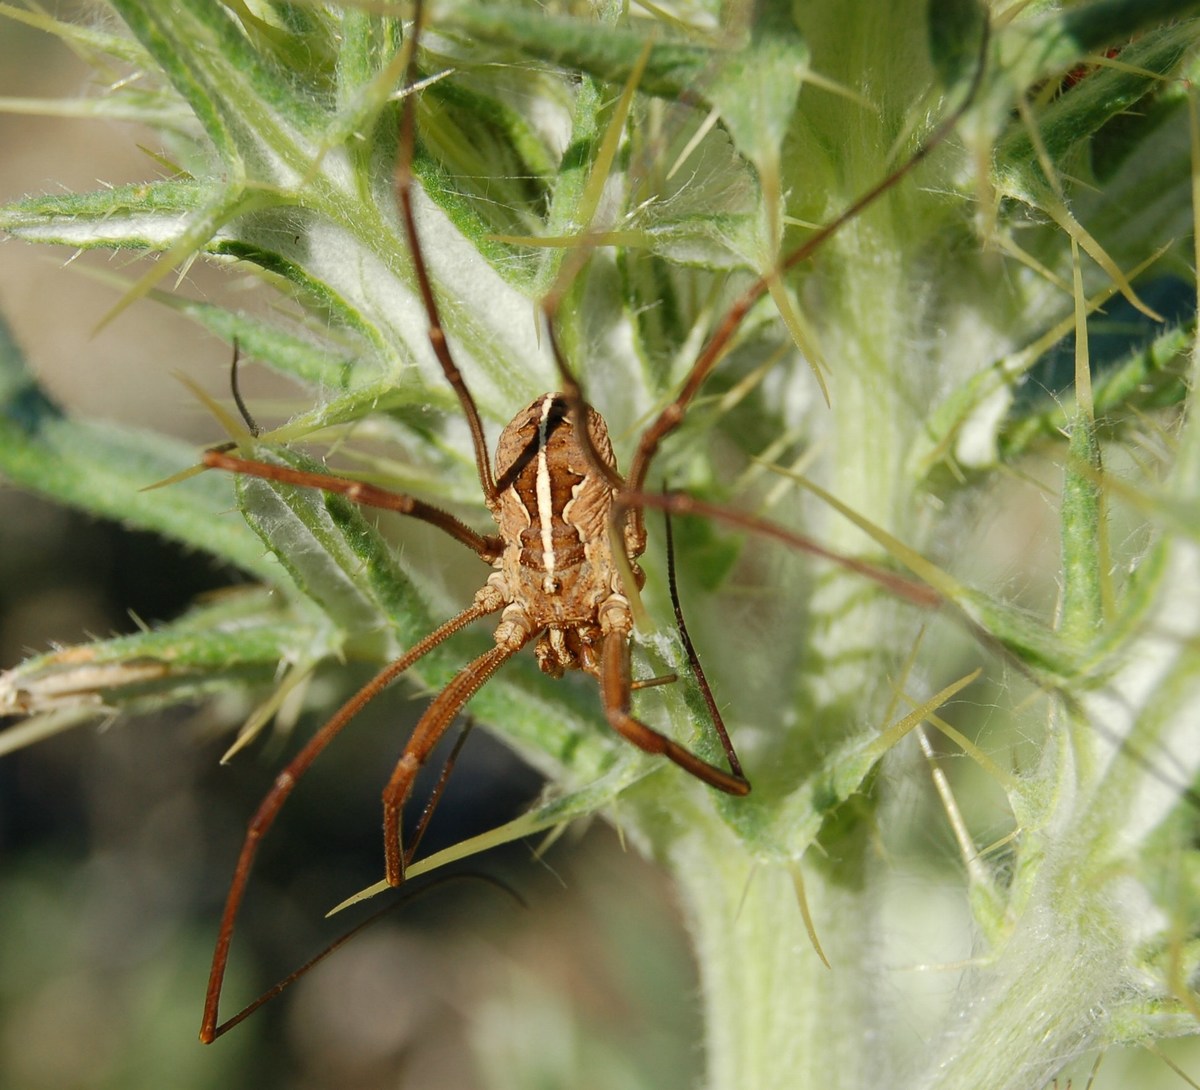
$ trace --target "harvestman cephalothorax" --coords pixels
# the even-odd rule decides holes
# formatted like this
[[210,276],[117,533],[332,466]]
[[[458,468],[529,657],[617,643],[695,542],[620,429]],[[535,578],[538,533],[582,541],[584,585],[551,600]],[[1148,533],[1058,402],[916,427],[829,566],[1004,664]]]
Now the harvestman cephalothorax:
[[[588,405],[555,337],[556,292],[543,303],[549,338],[562,381],[562,392],[545,393],[519,411],[501,433],[494,461],[490,458],[478,409],[448,345],[414,219],[412,199],[415,117],[414,94],[403,97],[395,187],[416,279],[426,313],[430,343],[468,423],[483,500],[496,523],[496,532],[481,534],[447,512],[416,498],[352,480],[237,457],[218,447],[207,451],[203,460],[211,468],[339,493],[358,503],[415,517],[436,526],[494,569],[470,606],[435,629],[353,694],[280,773],[249,824],[224,907],[209,980],[200,1037],[210,1043],[260,1005],[260,1001],[221,1024],[217,1012],[234,926],[259,844],[298,781],[325,748],[370,700],[435,647],[476,620],[499,613],[493,646],[459,671],[421,715],[383,792],[385,869],[388,885],[400,886],[431,807],[406,846],[400,820],[417,774],[460,710],[500,667],[531,642],[541,670],[553,678],[578,669],[596,678],[605,717],[615,731],[646,752],[663,756],[709,786],[737,797],[751,788],[711,702],[728,769],[709,763],[631,715],[630,644],[634,623],[624,572],[640,587],[643,577],[636,561],[646,547],[644,507],[702,510],[686,496],[646,494],[647,476],[664,439],[675,430],[747,314],[769,288],[766,278],[754,282],[720,319],[675,397],[640,435],[626,477],[618,471],[603,417]],[[913,169],[951,130],[973,99],[982,75],[982,61],[962,103],[940,123],[914,155],[778,264],[777,276],[807,259],[825,240]],[[417,3],[410,36],[405,88],[413,87],[423,4]],[[757,521],[730,513],[729,520],[755,530]]]

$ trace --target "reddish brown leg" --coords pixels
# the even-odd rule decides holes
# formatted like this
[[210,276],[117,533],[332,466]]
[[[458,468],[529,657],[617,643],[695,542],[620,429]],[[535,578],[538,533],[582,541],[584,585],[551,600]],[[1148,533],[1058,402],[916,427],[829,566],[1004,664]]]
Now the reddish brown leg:
[[449,755],[444,763],[437,782],[427,799],[404,856],[405,866],[409,864],[424,837],[432,818],[440,802],[452,771],[474,725],[473,717],[467,716],[463,727],[460,731]]
[[251,872],[260,841],[273,824],[281,808],[299,780],[323,751],[362,708],[401,674],[431,650],[468,624],[497,610],[498,606],[482,606],[477,603],[445,623],[410,649],[407,653],[387,666],[348,700],[321,728],[278,776],[248,826],[225,903],[211,968],[200,1034],[201,1042],[210,1043],[230,1025],[218,1025],[220,995],[236,918]]
[[460,710],[490,677],[528,642],[528,636],[518,642],[499,644],[480,656],[457,674],[428,707],[414,729],[383,793],[386,880],[393,888],[403,883],[405,866],[410,862],[411,848],[406,853],[402,840],[401,822],[403,808],[417,774],[440,739]]
[[481,535],[446,511],[409,495],[390,491],[363,482],[232,456],[217,448],[204,451],[202,462],[206,466],[272,481],[314,488],[343,495],[357,504],[391,511],[419,519],[437,527],[465,545],[489,563],[499,557],[503,550],[503,543],[499,535]]
[[[651,465],[663,440],[680,425],[689,406],[728,347],[749,310],[767,292],[771,278],[765,277],[756,280],[735,300],[705,344],[675,398],[661,412],[641,436],[624,483],[595,451],[584,425],[586,414],[584,394],[561,350],[552,328],[560,296],[548,297],[543,307],[550,330],[550,343],[562,379],[563,391],[594,468],[605,476],[614,487],[634,494],[643,492]],[[770,277],[783,275],[808,259],[835,233],[896,185],[948,137],[974,101],[982,83],[990,37],[986,22],[979,43],[978,62],[970,85],[960,104],[952,110],[904,163],[853,201],[847,208],[781,261]],[[641,506],[630,501],[627,517],[633,539],[645,541],[644,516]]]
[[395,183],[415,276],[427,316],[429,341],[447,379],[457,396],[470,429],[477,469],[483,493],[489,506],[495,501],[497,491],[485,438],[477,407],[450,352],[415,224],[412,201],[412,164],[415,142],[415,96],[410,90],[415,81],[417,48],[424,14],[423,0],[417,0],[412,23],[410,49],[404,81],[405,88],[409,90],[402,100],[399,142],[395,175]]
[[[663,439],[678,426],[691,402],[729,345],[749,309],[768,290],[769,278],[760,278],[736,300],[704,347],[675,399],[663,409],[657,418],[643,434],[631,462],[627,479],[630,492],[639,492],[643,490],[652,461]],[[974,101],[983,80],[990,34],[985,19],[973,78],[961,103],[946,116],[907,160],[852,202],[845,210],[810,237],[782,261],[773,275],[783,275],[804,262],[833,235],[901,181],[949,136]],[[640,507],[633,513],[639,527],[642,516]]]
[[743,512],[704,502],[682,492],[628,493],[623,500],[642,508],[655,508],[678,515],[702,517],[778,541],[796,549],[824,559],[875,582],[897,597],[924,608],[936,608],[946,604],[946,598],[932,586],[918,578],[911,578],[877,565],[832,551],[810,538],[778,524]]
[[630,671],[630,645],[626,634],[613,630],[604,637],[601,662],[601,695],[606,717],[614,730],[631,743],[646,752],[665,757],[704,783],[732,795],[743,796],[749,793],[750,785],[737,766],[732,773],[707,762],[632,716],[629,712],[631,686]]
[[283,978],[236,1014],[228,1019],[216,1029],[215,1036],[222,1036],[279,995],[313,968],[365,930],[405,905],[448,882],[471,879],[482,882],[509,895],[521,907],[527,907],[526,903],[516,891],[500,880],[482,873],[447,874],[439,880],[416,888],[408,887],[407,895],[374,912],[328,945],[316,955]]
[[666,542],[668,586],[678,629],[692,671],[700,689],[712,722],[722,746],[731,769],[736,776],[744,778],[743,770],[690,637],[683,615],[677,585],[672,526],[669,513],[664,512]]

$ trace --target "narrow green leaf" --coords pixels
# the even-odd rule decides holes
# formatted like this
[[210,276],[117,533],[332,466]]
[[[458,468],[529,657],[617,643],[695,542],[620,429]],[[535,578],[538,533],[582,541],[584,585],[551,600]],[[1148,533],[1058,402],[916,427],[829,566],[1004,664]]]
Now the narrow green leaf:
[[177,238],[186,217],[197,213],[207,202],[209,190],[202,184],[190,179],[171,180],[132,184],[83,193],[58,194],[28,198],[0,207],[0,228],[26,240],[86,248],[113,248],[164,249]]
[[80,52],[97,58],[110,57],[135,66],[144,66],[150,59],[145,51],[132,39],[125,35],[108,32],[97,25],[71,22],[57,19],[41,11],[21,9],[8,3],[0,3],[0,16],[39,29],[60,39]]
[[143,489],[197,462],[194,449],[173,439],[98,422],[78,421],[65,416],[46,396],[28,372],[7,328],[0,325],[0,471],[10,482],[69,505],[140,529],[159,532],[191,547],[200,548],[249,572],[263,575],[270,571],[258,542],[242,523],[212,518],[213,512],[229,508],[233,499],[229,482],[208,473],[167,489],[147,492]]
[[[341,632],[351,638],[373,637],[382,641],[383,657],[394,657],[402,646],[409,646],[435,626],[426,609],[386,546],[356,506],[335,495],[327,495],[316,489],[267,482],[251,477],[237,477],[239,498],[246,520],[301,591],[328,615]],[[263,458],[280,458],[284,464],[321,473],[321,467],[293,453],[275,455],[259,449],[253,452]],[[392,625],[402,626],[393,637]]]
[[[202,76],[179,46],[175,33],[170,26],[163,26],[154,13],[153,6],[134,0],[114,0],[114,6],[132,32],[192,110],[224,162],[228,164],[236,161],[236,144],[216,97],[203,81]],[[228,20],[229,16],[222,5],[214,4],[209,7],[218,19]]]
[[[371,360],[353,352],[351,344],[319,343],[314,337],[306,339],[278,323],[211,304],[155,291],[151,296],[154,301],[190,317],[231,344],[236,340],[244,357],[263,363],[280,373],[322,389],[343,390],[364,383],[374,368]],[[379,383],[371,387],[371,394],[378,402],[382,395],[397,388],[391,383]],[[344,418],[355,419],[365,415],[365,409]]]
[[[100,716],[116,709],[147,710],[195,700],[202,695],[268,683],[276,676],[280,662],[331,652],[315,618],[283,613],[279,603],[255,592],[236,596],[242,599],[233,609],[229,603],[195,609],[175,621],[147,631],[36,655],[0,676],[0,715],[22,714],[35,715],[78,710]],[[4,751],[6,735],[0,733],[0,751]]]
[[[1038,114],[1039,139],[1053,163],[1061,165],[1064,173],[1070,173],[1067,158],[1071,150],[1097,132],[1103,125],[1161,86],[1152,74],[1164,76],[1174,71],[1181,59],[1200,42],[1200,20],[1154,30],[1121,51],[1120,62],[1144,72],[1106,67],[1090,73]],[[1035,197],[1046,185],[1027,127],[1015,119],[995,150],[995,162],[1007,164],[1000,183],[1004,189],[1036,204]]]
[[1081,409],[1071,424],[1061,512],[1061,526],[1063,561],[1062,635],[1075,645],[1086,645],[1099,630],[1102,614],[1100,555],[1098,547],[1101,531],[1100,449],[1097,443],[1094,424]]
[[[513,7],[463,4],[448,9],[438,17],[441,27],[496,46],[504,46],[572,70],[582,71],[600,81],[620,86],[628,79],[646,43],[645,33],[635,29],[603,25],[591,20],[551,17]],[[665,34],[653,47],[639,87],[642,92],[672,100],[692,97],[704,86],[713,66],[721,57],[721,49],[670,39]]]
[[[253,48],[227,6],[202,0],[178,0],[167,13],[152,0],[113,0],[113,5],[194,112],[227,168],[243,163],[251,164],[253,172],[266,171],[266,177],[275,176],[279,165],[267,151],[278,153],[286,141],[296,141],[303,133],[312,137],[322,115],[295,87],[295,74],[274,63],[269,52]],[[251,114],[239,105],[252,99],[259,107]]]

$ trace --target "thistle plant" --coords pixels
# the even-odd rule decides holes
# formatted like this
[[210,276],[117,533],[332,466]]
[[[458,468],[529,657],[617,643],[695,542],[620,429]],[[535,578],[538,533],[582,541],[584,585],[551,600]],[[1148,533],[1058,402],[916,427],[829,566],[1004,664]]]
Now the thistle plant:
[[[559,384],[537,305],[554,292],[557,335],[591,402],[607,416],[623,466],[646,422],[676,391],[733,301],[760,278],[765,286],[659,464],[667,483],[701,501],[674,529],[682,600],[754,790],[728,799],[610,735],[592,686],[543,678],[531,658],[510,664],[473,699],[471,713],[547,775],[544,798],[518,820],[413,867],[413,873],[595,813],[618,816],[625,837],[670,874],[699,967],[709,1087],[1043,1087],[1081,1057],[1196,1032],[1196,869],[1200,438],[1186,404],[1195,382],[1194,180],[1200,135],[1191,83],[1200,28],[1192,3],[1125,0],[983,7],[967,0],[794,6],[765,0],[751,9],[436,3],[417,60],[418,230],[452,348],[493,438],[519,407]],[[0,228],[29,243],[153,254],[117,307],[169,299],[252,361],[303,382],[312,399],[285,424],[253,437],[237,413],[215,404],[214,440],[309,467],[331,450],[340,469],[435,502],[484,525],[467,427],[434,356],[392,189],[407,11],[380,5],[110,1],[110,22],[62,23],[36,9],[3,11],[59,37],[119,79],[90,109],[151,127],[161,138],[142,184],[14,201],[0,211]],[[373,520],[340,497],[211,473],[191,474],[198,452],[174,440],[63,416],[4,342],[0,470],[13,484],[210,552],[270,587],[205,604],[156,629],[36,655],[2,676],[0,710],[23,717],[0,736],[4,750],[116,711],[135,714],[232,691],[256,702],[242,733],[252,737],[330,659],[384,664],[470,601],[436,566],[385,542]],[[685,676],[639,696],[638,712],[711,760],[720,754],[673,625],[660,536],[648,552],[641,672]],[[1036,574],[1054,593],[1032,602],[976,558],[1027,502],[1055,512],[1058,566]],[[272,302],[230,309],[168,295],[172,272],[199,258],[257,275]],[[435,691],[489,642],[484,630],[454,637],[415,667],[410,680]],[[896,175],[804,261],[777,272],[809,235]],[[532,1084],[536,1061],[481,1062],[496,1086]],[[940,939],[917,959],[904,934],[920,924]]]

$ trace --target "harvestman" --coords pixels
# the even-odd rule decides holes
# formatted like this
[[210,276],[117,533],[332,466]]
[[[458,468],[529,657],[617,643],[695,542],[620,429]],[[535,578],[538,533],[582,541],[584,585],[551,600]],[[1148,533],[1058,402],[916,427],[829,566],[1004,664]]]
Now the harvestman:
[[[645,494],[648,472],[661,443],[677,426],[753,304],[768,290],[767,280],[759,279],[738,298],[711,335],[674,400],[664,408],[638,441],[627,477],[619,474],[603,417],[586,403],[555,336],[556,294],[542,303],[551,345],[562,380],[562,393],[546,393],[518,412],[501,434],[492,465],[477,407],[449,350],[416,227],[412,202],[415,107],[411,92],[402,105],[395,185],[415,276],[427,317],[429,341],[468,423],[483,498],[499,531],[481,535],[449,513],[413,497],[350,480],[237,457],[218,447],[204,453],[206,467],[342,494],[356,503],[409,515],[436,526],[495,568],[469,607],[441,625],[371,679],[326,722],[279,775],[249,824],[225,903],[211,969],[200,1036],[208,1044],[245,1017],[258,1003],[220,1024],[218,1006],[235,922],[259,844],[302,774],[367,703],[432,649],[477,619],[500,613],[494,646],[463,668],[434,699],[417,723],[383,793],[386,883],[399,887],[431,808],[427,806],[413,843],[404,847],[401,814],[418,772],[461,709],[500,667],[532,641],[540,669],[553,678],[580,669],[596,678],[606,719],[615,731],[646,752],[663,756],[708,785],[731,795],[745,796],[751,789],[718,716],[714,718],[730,770],[704,760],[630,714],[632,613],[621,573],[628,571],[639,589],[644,577],[636,561],[646,548],[644,506],[696,509],[688,498]],[[912,157],[786,258],[775,273],[781,275],[809,257],[832,234],[913,169],[952,129],[973,99],[982,75],[981,62],[963,103],[947,116]],[[417,2],[404,85],[413,86],[422,9]],[[733,520],[753,529],[758,521],[733,515]]]

